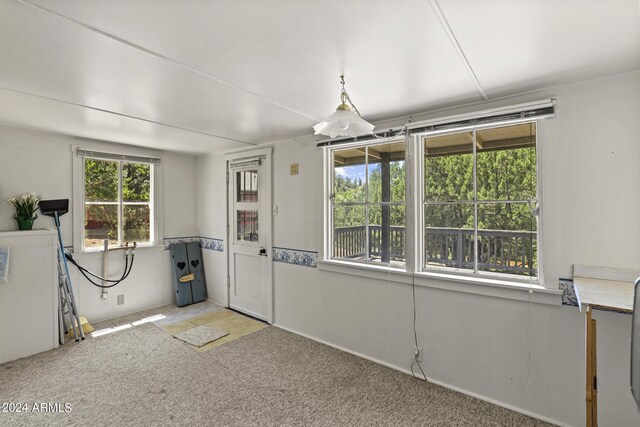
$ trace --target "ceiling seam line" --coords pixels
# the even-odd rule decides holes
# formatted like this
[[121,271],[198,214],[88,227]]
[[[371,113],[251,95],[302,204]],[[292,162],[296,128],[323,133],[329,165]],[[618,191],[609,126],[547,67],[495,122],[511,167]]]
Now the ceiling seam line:
[[189,66],[171,58],[151,50],[145,48],[141,46],[76,20],[47,9],[38,5],[33,4],[25,0],[15,0],[18,2],[24,4],[33,8],[60,18],[103,36],[109,39],[124,45],[148,55],[171,63],[179,67],[197,74],[208,79],[215,81],[228,87],[235,89],[253,96],[265,102],[302,116],[316,122],[320,120],[307,114],[286,106],[263,96],[257,93],[221,79]]
[[131,145],[157,151],[172,152],[193,155],[197,156],[209,154],[211,152],[199,151],[181,151],[174,149],[153,147],[140,145],[133,143],[124,141],[118,142],[112,140],[95,137],[91,137],[83,136],[63,131],[59,131],[28,125],[4,121],[0,118],[0,127],[5,127],[32,131],[42,133],[68,137],[73,139],[87,141],[101,142],[115,144]]
[[132,119],[146,122],[185,131],[236,142],[253,146],[257,146],[258,144],[235,139],[233,138],[217,135],[191,129],[169,124],[134,116],[109,110],[73,102],[51,97],[44,96],[10,88],[0,86],[0,90],[6,90],[12,92],[35,97],[52,101],[89,109],[96,111]]
[[441,24],[458,54],[461,60],[462,60],[476,87],[481,96],[485,101],[489,99],[481,85],[475,73],[462,48],[441,9],[437,0],[429,0],[429,1]]

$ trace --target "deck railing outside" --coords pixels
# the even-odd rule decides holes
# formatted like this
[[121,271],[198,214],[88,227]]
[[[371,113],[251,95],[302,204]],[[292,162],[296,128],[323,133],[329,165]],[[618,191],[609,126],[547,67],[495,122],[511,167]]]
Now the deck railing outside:
[[[518,274],[535,275],[535,260],[536,234],[528,231],[487,230],[478,230],[478,270]],[[425,230],[425,262],[429,264],[459,268],[474,269],[474,234],[473,229],[428,227]],[[335,227],[334,234],[334,258],[358,258],[366,256],[367,226]],[[391,226],[389,236],[389,256],[391,260],[405,260],[405,227],[397,227]],[[370,225],[368,239],[370,257],[379,257],[382,253],[382,227],[378,225]]]

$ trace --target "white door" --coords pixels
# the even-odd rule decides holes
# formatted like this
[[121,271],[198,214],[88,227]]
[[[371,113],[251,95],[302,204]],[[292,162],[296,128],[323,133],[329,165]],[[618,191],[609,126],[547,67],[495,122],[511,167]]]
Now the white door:
[[271,232],[271,183],[270,150],[258,150],[250,153],[244,152],[231,157],[228,163],[229,170],[228,189],[229,224],[228,248],[228,266],[229,306],[235,309],[272,323],[272,255]]

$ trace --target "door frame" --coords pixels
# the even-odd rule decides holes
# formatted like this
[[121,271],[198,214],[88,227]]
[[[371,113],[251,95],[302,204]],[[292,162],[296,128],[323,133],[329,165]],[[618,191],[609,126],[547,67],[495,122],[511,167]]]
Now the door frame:
[[266,319],[269,324],[274,324],[274,297],[273,274],[273,210],[272,189],[273,185],[272,164],[272,147],[265,147],[267,148],[243,150],[226,153],[224,156],[226,172],[226,195],[225,199],[226,215],[226,230],[225,237],[226,259],[225,267],[226,287],[226,307],[230,308],[230,264],[231,260],[230,253],[231,244],[230,243],[231,219],[230,212],[232,207],[230,203],[230,186],[232,182],[230,178],[230,165],[231,161],[238,160],[245,158],[249,159],[254,157],[263,156],[264,175],[268,178],[268,185],[265,186],[265,194],[267,201],[269,214],[267,220],[261,219],[259,225],[261,227],[265,227],[265,233],[267,240],[264,245],[267,252],[267,275],[266,280],[268,280],[267,301],[267,310]]

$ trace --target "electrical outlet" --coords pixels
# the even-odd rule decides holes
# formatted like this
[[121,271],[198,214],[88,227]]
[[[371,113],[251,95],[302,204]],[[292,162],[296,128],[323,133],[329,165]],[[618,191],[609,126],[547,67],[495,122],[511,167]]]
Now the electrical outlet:
[[423,347],[420,346],[416,348],[415,351],[414,357],[416,361],[421,362],[423,361]]
[[119,294],[121,295],[117,295],[117,305],[123,305],[124,303],[124,294]]

